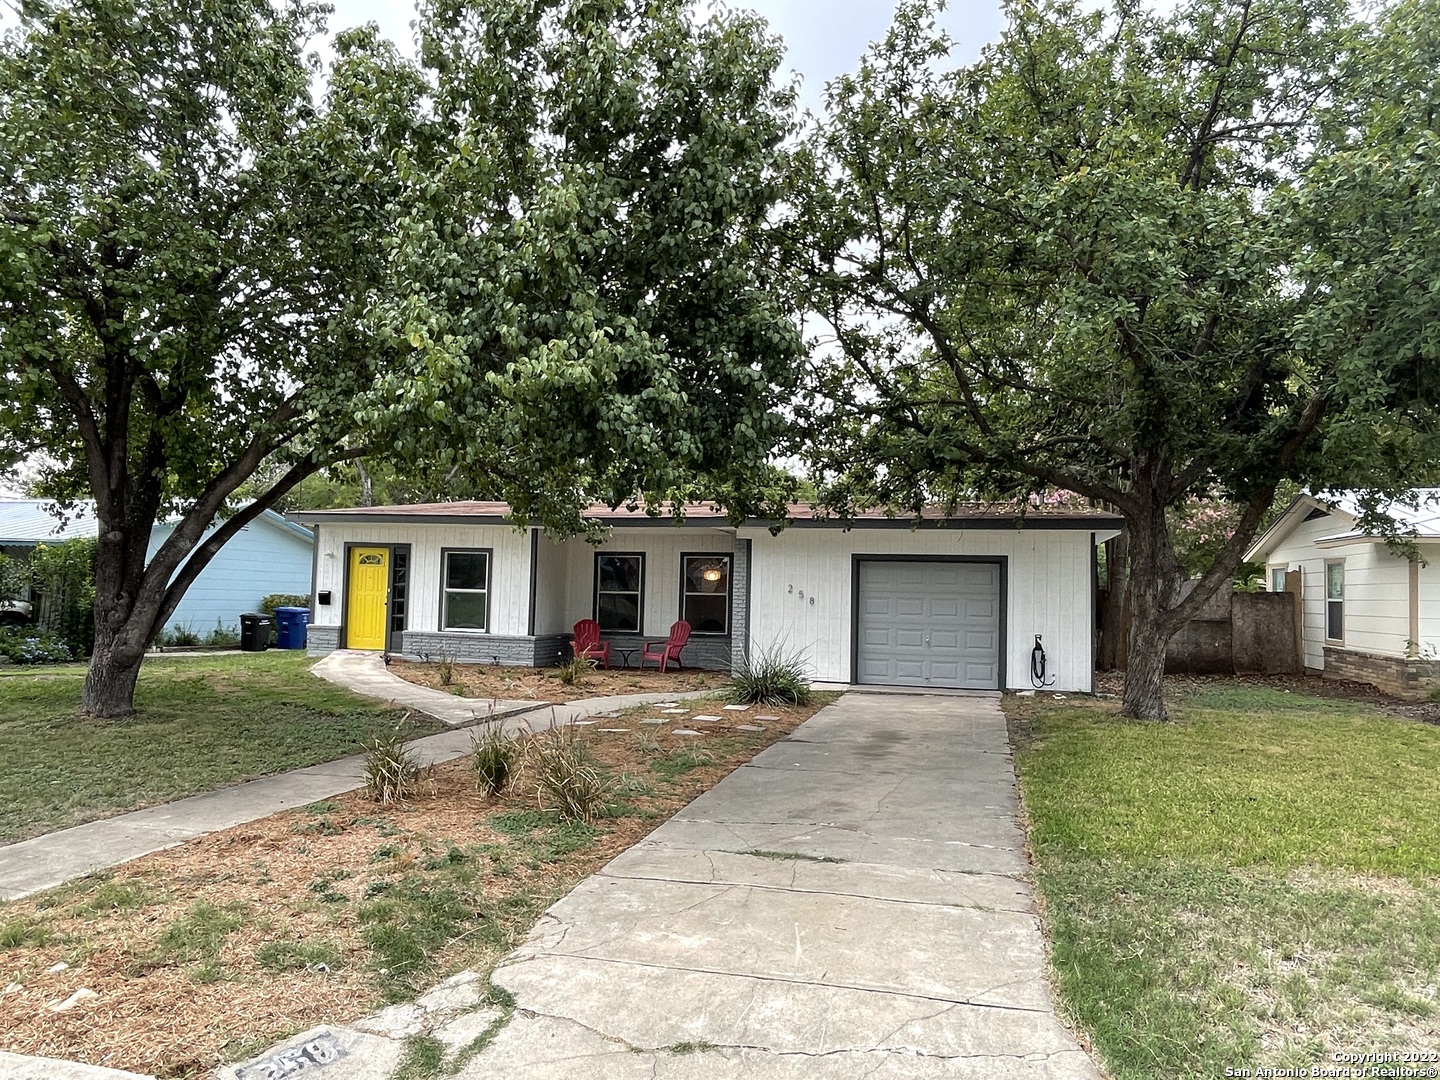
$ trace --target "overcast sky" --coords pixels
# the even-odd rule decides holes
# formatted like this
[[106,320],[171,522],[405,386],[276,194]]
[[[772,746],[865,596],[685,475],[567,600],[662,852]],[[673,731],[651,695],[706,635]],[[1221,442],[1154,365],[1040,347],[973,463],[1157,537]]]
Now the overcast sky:
[[[895,5],[887,0],[736,0],[730,7],[752,9],[762,14],[788,45],[787,67],[803,75],[803,98],[806,106],[818,106],[825,81],[853,69],[868,43],[882,36],[889,24]],[[943,14],[942,24],[957,42],[956,60],[963,63],[974,59],[984,44],[997,38],[1002,27],[999,0],[953,0],[950,9]],[[413,38],[409,24],[416,17],[412,0],[331,0],[335,8],[332,30],[374,21],[385,35],[409,49]]]

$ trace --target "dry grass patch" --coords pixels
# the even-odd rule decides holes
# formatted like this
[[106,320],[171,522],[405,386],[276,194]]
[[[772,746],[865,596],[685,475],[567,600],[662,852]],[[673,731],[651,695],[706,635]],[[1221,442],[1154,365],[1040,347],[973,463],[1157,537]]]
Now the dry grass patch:
[[672,694],[724,688],[730,680],[722,673],[691,670],[659,672],[652,668],[646,670],[597,668],[582,675],[577,684],[562,681],[560,668],[515,668],[439,661],[428,663],[395,661],[390,664],[390,672],[416,684],[451,692],[463,697],[491,700],[532,700],[557,704],[582,699],[604,696],[659,693]]
[[[681,723],[641,727],[642,709],[603,724],[625,732],[577,728],[574,743],[608,786],[608,804],[590,825],[541,812],[529,768],[498,798],[478,792],[472,763],[465,758],[433,769],[417,798],[382,808],[357,792],[209,836],[0,909],[0,1048],[174,1077],[195,1077],[315,1024],[348,1022],[388,1002],[405,1000],[449,973],[466,967],[486,971],[522,938],[548,904],[758,751],[789,732],[834,695],[803,708],[729,713],[698,737],[672,734]],[[48,1008],[83,987],[99,995],[61,1014]],[[759,733],[738,730],[759,711],[780,717]]]

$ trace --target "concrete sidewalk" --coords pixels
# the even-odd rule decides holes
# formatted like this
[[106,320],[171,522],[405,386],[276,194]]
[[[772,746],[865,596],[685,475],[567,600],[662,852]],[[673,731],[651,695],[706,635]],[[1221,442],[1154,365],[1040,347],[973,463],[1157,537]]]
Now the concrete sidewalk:
[[299,1052],[325,1062],[323,1076],[335,1080],[386,1080],[405,1056],[405,1038],[426,1033],[457,1053],[481,1032],[495,1037],[454,1074],[467,1080],[749,1080],[941,1080],[1100,1080],[1097,1070],[1053,1012],[1040,929],[1032,901],[1004,720],[996,701],[979,698],[850,694],[744,765],[553,906],[492,979],[516,1000],[513,1013],[486,1004],[478,976],[464,972],[411,1005],[395,1006],[348,1026],[315,1028],[251,1061],[217,1070],[218,1080],[249,1080]]

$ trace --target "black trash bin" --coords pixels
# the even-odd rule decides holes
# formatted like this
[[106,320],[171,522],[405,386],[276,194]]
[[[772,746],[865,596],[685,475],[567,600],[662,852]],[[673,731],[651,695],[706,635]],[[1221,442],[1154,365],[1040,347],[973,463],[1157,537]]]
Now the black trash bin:
[[300,607],[277,607],[274,611],[277,633],[277,647],[281,649],[298,650],[306,647],[309,609]]
[[269,646],[270,637],[275,621],[269,616],[262,613],[247,613],[240,616],[241,632],[241,650],[253,652],[265,651]]

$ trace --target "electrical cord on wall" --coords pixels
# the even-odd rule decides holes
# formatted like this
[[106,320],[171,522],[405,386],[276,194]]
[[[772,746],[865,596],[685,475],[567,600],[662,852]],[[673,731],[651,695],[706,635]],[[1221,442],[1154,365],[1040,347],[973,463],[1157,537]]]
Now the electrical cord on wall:
[[1037,633],[1031,655],[1031,678],[1032,686],[1039,689],[1055,685],[1057,677],[1046,678],[1047,657],[1042,644],[1042,636]]

